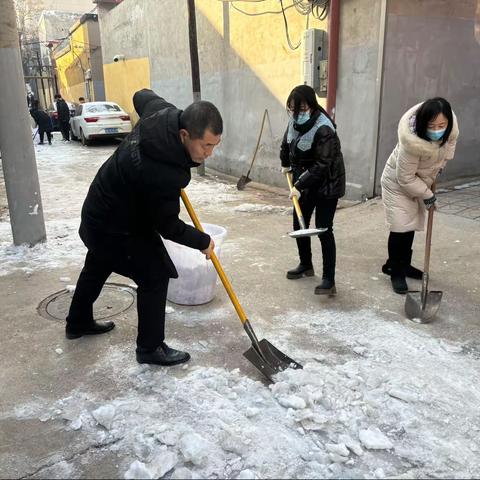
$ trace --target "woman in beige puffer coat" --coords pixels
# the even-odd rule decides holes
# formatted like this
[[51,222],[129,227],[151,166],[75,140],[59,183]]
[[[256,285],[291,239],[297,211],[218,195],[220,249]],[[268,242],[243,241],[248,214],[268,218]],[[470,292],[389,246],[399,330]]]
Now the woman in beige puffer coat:
[[422,231],[424,227],[426,209],[435,208],[436,198],[431,188],[438,174],[453,157],[459,131],[457,121],[449,103],[444,98],[434,98],[413,107],[402,116],[398,129],[398,143],[389,158],[384,169],[381,180],[383,201],[385,208],[386,220],[390,233],[388,243],[388,260],[381,270],[385,273],[391,275],[392,287],[396,293],[406,293],[408,289],[405,276],[419,279],[423,276],[421,271],[411,266],[412,248],[415,231]]

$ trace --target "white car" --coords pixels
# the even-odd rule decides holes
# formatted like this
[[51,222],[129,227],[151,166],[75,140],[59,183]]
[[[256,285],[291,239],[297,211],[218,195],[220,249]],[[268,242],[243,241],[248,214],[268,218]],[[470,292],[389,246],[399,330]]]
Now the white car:
[[93,139],[108,138],[123,137],[129,134],[132,130],[132,126],[129,115],[118,105],[112,102],[88,102],[76,106],[75,115],[71,118],[70,123],[72,135],[72,139],[80,139],[83,145],[89,145]]

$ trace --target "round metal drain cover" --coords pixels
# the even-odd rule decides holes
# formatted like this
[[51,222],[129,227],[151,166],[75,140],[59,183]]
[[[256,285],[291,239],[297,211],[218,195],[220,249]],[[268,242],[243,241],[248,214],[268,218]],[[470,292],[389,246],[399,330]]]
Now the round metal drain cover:
[[[94,320],[100,320],[110,318],[127,311],[134,305],[136,296],[135,289],[127,285],[112,283],[106,283],[103,288],[101,293],[94,305]],[[68,313],[71,301],[74,292],[64,289],[49,296],[42,301],[37,308],[40,315],[45,318],[52,320],[60,320],[64,321]]]

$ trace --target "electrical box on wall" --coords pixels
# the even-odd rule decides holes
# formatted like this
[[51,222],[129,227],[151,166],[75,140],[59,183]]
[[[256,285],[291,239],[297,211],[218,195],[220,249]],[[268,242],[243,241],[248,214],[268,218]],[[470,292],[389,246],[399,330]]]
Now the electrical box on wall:
[[302,67],[303,83],[310,86],[314,89],[318,96],[323,97],[327,97],[328,43],[328,35],[326,31],[319,29],[307,29],[303,35],[303,46]]

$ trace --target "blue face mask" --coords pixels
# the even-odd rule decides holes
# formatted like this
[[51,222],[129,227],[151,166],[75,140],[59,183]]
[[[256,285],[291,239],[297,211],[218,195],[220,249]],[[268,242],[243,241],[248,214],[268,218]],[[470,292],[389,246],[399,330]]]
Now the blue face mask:
[[301,125],[305,123],[309,120],[310,120],[310,113],[308,112],[300,112],[298,115],[297,119],[295,120],[296,124]]
[[446,129],[440,130],[433,130],[427,129],[427,130],[426,134],[429,139],[433,141],[439,141],[444,135],[446,131]]

